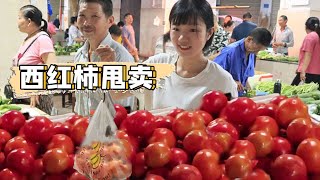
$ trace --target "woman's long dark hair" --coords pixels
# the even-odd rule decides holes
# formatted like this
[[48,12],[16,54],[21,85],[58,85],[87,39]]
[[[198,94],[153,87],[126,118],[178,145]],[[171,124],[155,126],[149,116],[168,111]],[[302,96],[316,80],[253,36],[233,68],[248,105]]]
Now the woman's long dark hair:
[[[40,29],[42,31],[46,32],[49,36],[50,38],[50,34],[49,34],[47,29],[48,27],[47,21],[43,19],[42,18],[42,12],[36,7],[32,5],[26,5],[22,7],[21,6],[20,10],[24,17],[24,18],[29,19],[35,23]],[[41,26],[41,25],[43,21],[43,26]]]
[[308,30],[315,31],[318,35],[320,39],[320,22],[318,18],[316,17],[309,17],[306,22],[305,25]]

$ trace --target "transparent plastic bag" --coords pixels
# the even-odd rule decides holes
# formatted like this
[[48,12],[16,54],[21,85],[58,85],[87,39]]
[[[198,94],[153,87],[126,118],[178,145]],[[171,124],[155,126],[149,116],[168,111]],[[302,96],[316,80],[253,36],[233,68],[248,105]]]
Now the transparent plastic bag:
[[90,122],[86,132],[86,136],[80,148],[76,154],[75,157],[74,169],[91,179],[98,180],[113,180],[126,179],[131,175],[132,169],[131,163],[127,159],[125,150],[120,140],[115,135],[117,128],[114,121],[115,110],[110,95],[106,92],[105,99],[100,102],[93,116],[90,120]]

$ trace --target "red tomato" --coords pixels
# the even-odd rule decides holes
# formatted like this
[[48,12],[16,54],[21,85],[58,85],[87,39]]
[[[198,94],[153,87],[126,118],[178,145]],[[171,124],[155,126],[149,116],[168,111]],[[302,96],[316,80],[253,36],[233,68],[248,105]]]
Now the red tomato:
[[176,141],[176,139],[173,132],[170,130],[166,128],[158,128],[156,129],[155,129],[151,137],[149,138],[148,143],[151,144],[155,142],[160,142],[168,145],[169,148],[171,148],[175,147]]
[[256,168],[262,169],[268,173],[269,175],[270,173],[271,166],[273,162],[273,161],[274,160],[269,157],[259,157],[261,158],[256,158],[256,159],[258,162],[256,166]]
[[135,151],[138,151],[140,142],[139,143],[139,139],[135,137],[131,136],[128,135],[125,131],[121,130],[117,130],[116,135],[119,139],[124,139],[128,141],[134,148]]
[[219,91],[210,91],[203,95],[200,107],[200,109],[205,111],[209,113],[214,117],[218,117],[218,116],[223,108],[227,105],[228,101],[227,97],[225,96],[223,92]]
[[225,115],[227,116],[227,120],[233,124],[238,124],[243,125],[249,127],[255,120],[257,116],[257,107],[254,101],[249,98],[242,97],[237,99],[226,106],[226,110]]
[[224,152],[224,150],[222,146],[217,142],[219,141],[213,140],[215,139],[209,137],[203,144],[202,149],[210,149],[216,152],[220,155]]
[[168,164],[168,167],[173,168],[178,165],[183,164],[187,164],[188,162],[188,156],[186,152],[182,149],[178,148],[171,148],[171,151],[170,160]]
[[135,150],[134,146],[128,141],[124,139],[120,139],[120,141],[122,144],[125,151],[126,156],[129,161],[131,162],[134,157],[135,153],[136,153]]
[[176,118],[177,115],[182,112],[185,111],[185,110],[177,108],[176,108],[172,110],[168,113],[168,116],[170,116],[174,118]]
[[54,148],[56,149],[51,149],[46,152],[43,156],[43,164],[44,168],[47,173],[57,174],[61,173],[67,169],[69,165],[69,160],[70,160],[68,155],[65,151],[58,148]]
[[320,174],[320,141],[317,139],[313,138],[309,138],[302,141],[298,146],[296,154],[300,157],[302,158],[306,165],[308,173],[315,174]]
[[50,174],[46,175],[45,179],[43,180],[66,180],[68,178],[67,175],[63,174],[55,174],[49,175]]
[[145,110],[138,110],[128,115],[128,117],[122,122],[125,123],[125,128],[126,128],[129,135],[146,137],[150,137],[152,133],[155,128],[154,120],[154,116],[149,112]]
[[145,148],[144,153],[146,165],[153,168],[161,167],[167,164],[170,160],[170,154],[171,156],[170,148],[165,144],[157,142],[154,143],[149,145]]
[[14,169],[23,174],[28,174],[32,172],[33,171],[33,167],[34,159],[31,153],[30,152],[25,150],[25,149],[20,148],[18,149],[12,150],[7,156],[6,160],[6,164],[8,168],[10,168]]
[[5,164],[5,156],[3,152],[0,152],[0,170],[3,169],[3,168]]
[[148,167],[146,166],[144,152],[140,152],[136,154],[134,160],[132,162],[132,173],[133,177],[137,177],[138,178],[144,176],[144,175],[147,171]]
[[225,133],[216,133],[212,138],[211,136],[212,141],[213,141],[217,142],[222,148],[224,153],[225,152],[228,152],[232,146],[234,142],[233,138],[229,135],[231,134]]
[[246,140],[237,140],[234,144],[231,150],[230,151],[230,155],[241,154],[246,156],[250,159],[252,160],[255,159],[256,155],[256,151],[255,147],[250,141]]
[[68,180],[89,180],[87,177],[77,172],[74,172],[69,178]]
[[0,152],[1,150],[5,145],[12,137],[10,133],[8,131],[1,129],[0,130]]
[[287,139],[293,144],[298,144],[305,139],[312,136],[313,129],[312,124],[309,118],[298,118],[294,120],[288,125],[286,133],[287,133]]
[[266,103],[268,104],[260,103],[262,104],[257,104],[258,108],[257,106],[257,112],[258,116],[268,116],[274,118],[275,118],[275,113],[278,107],[277,105],[270,103]]
[[26,180],[26,177],[25,177],[21,175],[17,172],[13,170],[7,169],[9,168],[6,168],[1,171],[0,172],[0,179],[3,180]]
[[158,175],[150,174],[147,175],[145,180],[166,180],[164,178]]
[[230,156],[225,162],[225,167],[227,176],[232,179],[238,178],[242,178],[246,176],[250,173],[251,173],[253,169],[253,165],[251,160],[246,156],[241,154],[237,154]]
[[154,168],[148,171],[146,176],[149,176],[150,174],[155,175],[161,176],[162,178],[167,179],[169,175],[170,171],[167,167],[161,167],[159,168]]
[[44,172],[43,161],[41,157],[40,159],[38,159],[34,160],[33,167],[33,172],[37,172],[40,173]]
[[258,116],[254,122],[254,123],[250,128],[250,133],[254,132],[255,131],[264,131],[268,133],[273,137],[277,136],[279,132],[279,128],[276,121],[272,118],[268,116]]
[[63,150],[69,154],[73,154],[74,152],[74,145],[70,137],[66,135],[62,134],[55,134],[57,135],[53,135],[50,141],[47,145],[47,150],[57,148],[59,148]]
[[257,157],[264,157],[270,153],[271,153],[273,146],[273,139],[271,135],[263,131],[256,131],[254,132],[253,132],[247,137],[247,141],[248,140],[254,145],[256,149],[256,153]]
[[204,149],[204,150],[199,151],[194,157],[192,164],[194,166],[200,171],[203,180],[213,180],[218,179],[220,178],[222,174],[222,170],[219,165],[218,163],[219,161],[219,155],[215,152],[212,150],[208,149]]
[[239,139],[239,135],[237,130],[232,124],[222,120],[221,118],[218,118],[209,123],[206,129],[206,131],[208,134],[208,135],[212,137],[213,136],[218,133],[228,133],[232,138],[233,142]]
[[0,129],[1,128],[9,132],[13,135],[15,135],[24,124],[25,124],[26,120],[24,116],[21,112],[13,110],[12,110],[5,113],[1,116],[1,121],[2,121],[1,125]]
[[19,136],[17,136],[9,140],[6,144],[4,148],[4,151],[5,155],[9,154],[12,150],[16,149],[21,148],[29,150],[29,147],[27,141],[23,138]]
[[179,113],[174,121],[173,120],[172,129],[173,131],[177,137],[183,139],[190,131],[195,130],[204,130],[205,128],[204,121],[202,116],[193,112],[184,111],[184,112]]
[[202,149],[203,145],[208,138],[208,137],[207,133],[203,130],[192,130],[194,131],[190,131],[185,137],[183,141],[183,146],[185,151],[192,155],[195,154]]
[[243,180],[271,180],[270,176],[265,171],[261,169],[256,169],[243,178]]
[[75,145],[80,145],[82,142],[85,136],[86,131],[89,124],[88,118],[80,118],[74,122],[74,126],[71,129],[70,136],[73,141]]
[[270,155],[271,155],[272,158],[275,158],[283,154],[288,154],[292,153],[292,147],[290,143],[287,139],[280,137],[274,137],[273,140],[273,147]]
[[199,170],[195,167],[191,165],[185,164],[181,164],[175,167],[174,167],[168,179],[171,180],[202,180],[202,176]]
[[24,130],[24,134],[25,134],[27,139],[32,141],[33,142],[37,142],[41,144],[46,144],[51,138],[53,134],[53,124],[48,118],[40,116],[38,116],[29,120],[25,125]]
[[284,100],[279,104],[279,107],[276,112],[276,119],[281,127],[286,128],[294,119],[301,118],[307,118],[309,117],[308,113],[308,109],[306,105],[298,98],[288,98]]
[[271,99],[270,103],[274,104],[278,106],[282,100],[287,99],[287,97],[282,95],[278,96],[277,96]]
[[53,134],[64,134],[68,136],[70,135],[71,127],[72,125],[69,123],[54,122],[53,125]]
[[81,118],[84,118],[80,115],[75,114],[75,115],[70,116],[64,121],[71,124],[72,126],[75,122],[75,121]]
[[124,107],[119,104],[114,104],[114,109],[115,107],[116,113],[114,119],[114,121],[118,128],[119,128],[122,122],[127,116],[127,111]]
[[213,117],[207,112],[202,110],[198,110],[194,112],[202,116],[204,120],[204,122],[206,126],[212,121],[213,121]]
[[307,180],[307,169],[305,164],[303,160],[298,156],[290,154],[283,154],[276,158],[271,168],[271,175],[272,179],[281,180],[288,180],[286,179],[295,180]]
[[166,128],[171,130],[172,128],[172,123],[174,120],[174,118],[170,116],[156,116],[154,120],[155,126],[157,128]]

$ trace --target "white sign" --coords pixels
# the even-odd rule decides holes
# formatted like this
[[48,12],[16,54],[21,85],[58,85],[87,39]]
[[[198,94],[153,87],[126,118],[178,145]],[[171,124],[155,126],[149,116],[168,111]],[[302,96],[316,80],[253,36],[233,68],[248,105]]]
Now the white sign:
[[309,5],[309,0],[291,0],[291,4],[297,6],[305,5]]

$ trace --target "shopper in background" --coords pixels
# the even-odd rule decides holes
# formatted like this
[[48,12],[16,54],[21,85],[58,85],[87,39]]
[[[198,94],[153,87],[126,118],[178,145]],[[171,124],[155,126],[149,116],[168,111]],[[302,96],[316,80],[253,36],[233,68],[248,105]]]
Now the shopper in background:
[[54,20],[53,23],[58,30],[60,26],[59,13]]
[[169,31],[157,39],[155,49],[155,54],[164,53],[172,54],[176,54],[176,51],[170,39],[170,31]]
[[[212,41],[214,31],[213,27],[214,25],[213,14],[211,6],[206,0],[179,0],[174,5],[171,10],[169,17],[170,27],[170,37],[177,53],[176,55],[172,55],[164,53],[153,56],[144,62],[147,63],[165,63],[175,65],[175,70],[170,76],[160,80],[159,84],[163,87],[150,92],[152,99],[152,107],[146,107],[152,109],[171,107],[176,107],[188,110],[193,110],[198,109],[203,95],[209,91],[214,90],[218,90],[227,93],[231,93],[233,97],[237,97],[237,89],[236,84],[233,80],[231,75],[217,64],[208,60],[203,53],[210,45]],[[131,93],[112,93],[113,98],[120,98]]]
[[128,13],[124,15],[125,24],[122,29],[122,34],[123,44],[124,46],[134,58],[136,63],[137,62],[139,61],[138,51],[136,47],[135,37],[135,33],[134,29],[132,25],[133,21],[133,16],[129,13]]
[[[18,16],[18,27],[20,32],[28,34],[27,36],[22,44],[19,49],[17,54],[14,58],[13,62],[13,66],[26,65],[34,65],[49,64],[56,63],[56,58],[53,45],[49,34],[47,30],[47,22],[42,18],[42,14],[40,10],[36,7],[32,5],[28,5],[21,7]],[[30,107],[36,107],[50,115],[53,106],[52,95],[42,95],[40,96],[32,96],[30,99]]]
[[68,38],[68,44],[66,45],[70,46],[75,45],[77,43],[82,43],[84,42],[84,38],[83,38],[81,33],[78,27],[77,26],[77,17],[71,17],[70,21],[71,25],[70,25],[68,33],[69,33]]
[[231,74],[234,80],[237,84],[237,88],[239,92],[239,95],[241,95],[242,91],[246,89],[250,89],[250,86],[247,81],[249,77],[254,76],[254,60],[255,56],[260,50],[264,50],[270,43],[272,39],[271,33],[267,29],[263,28],[256,28],[251,32],[247,38],[238,41],[229,45],[222,50],[219,56],[217,56],[213,61],[217,63]]
[[121,34],[122,36],[122,32],[120,28],[120,27],[115,24],[113,24],[109,29],[109,31],[111,35],[112,39],[121,44],[122,44],[122,38]]
[[230,42],[231,43],[235,42],[247,37],[251,32],[251,31],[257,27],[257,25],[252,22],[251,21],[252,15],[248,12],[243,15],[243,22],[234,28],[233,31]]
[[122,31],[123,26],[125,25],[123,21],[119,21],[117,24],[118,28],[119,26]]
[[[111,0],[95,0],[93,3],[92,0],[79,0],[78,24],[79,28],[85,38],[87,39],[82,47],[80,48],[75,56],[75,63],[82,62],[101,62],[105,61],[128,62],[133,62],[133,59],[129,52],[120,44],[114,41],[111,36],[109,32],[109,28],[114,24],[113,9],[113,5]],[[76,94],[75,112],[81,115],[87,116],[90,115],[90,111],[96,109],[98,104],[103,98],[105,94],[101,92],[97,92],[87,93],[81,92]],[[123,100],[121,104],[124,106],[129,106],[133,107],[134,98]]]
[[320,23],[318,18],[316,17],[311,17],[306,20],[305,26],[307,34],[304,40],[300,49],[299,62],[298,68],[297,70],[297,74],[292,83],[292,85],[297,85],[301,82],[299,81],[304,81],[307,83],[314,82],[320,84],[320,29]]
[[273,47],[275,53],[280,53],[286,55],[288,55],[288,47],[293,47],[294,45],[294,39],[292,30],[287,26],[288,19],[287,16],[283,15],[281,15],[278,20],[279,28],[276,28],[274,32],[273,33],[272,47]]

